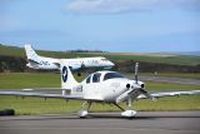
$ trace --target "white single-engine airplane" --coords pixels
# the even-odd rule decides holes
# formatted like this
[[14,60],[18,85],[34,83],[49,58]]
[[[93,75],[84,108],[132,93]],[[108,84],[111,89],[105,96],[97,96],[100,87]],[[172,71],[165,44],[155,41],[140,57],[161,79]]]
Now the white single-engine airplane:
[[[84,101],[83,105],[83,109],[78,113],[79,117],[87,117],[88,113],[93,102],[101,102],[106,103],[113,104],[122,110],[121,116],[130,118],[136,116],[136,111],[131,109],[132,102],[136,100],[143,99],[154,99],[162,97],[167,97],[183,95],[187,95],[200,94],[200,90],[181,91],[163,92],[153,93],[149,93],[145,90],[145,86],[143,82],[138,80],[137,74],[138,70],[138,63],[136,63],[135,68],[135,80],[133,80],[126,78],[122,75],[117,72],[113,71],[98,71],[91,74],[84,80],[80,83],[75,80],[69,66],[63,61],[60,68],[61,72],[61,87],[62,93],[60,94],[40,93],[36,92],[4,91],[0,91],[0,95],[10,95],[14,96],[33,97],[50,98],[67,99],[80,100]],[[123,102],[127,102],[127,108],[125,109],[118,104]],[[88,104],[86,108],[86,103]]]
[[105,58],[106,57],[96,57],[78,58],[60,59],[47,57],[37,55],[37,53],[32,49],[31,45],[27,45],[29,44],[25,45],[25,50],[27,58],[28,63],[27,64],[28,67],[34,69],[51,70],[59,70],[60,68],[60,64],[61,60],[66,64],[69,65],[72,70],[77,70],[85,68],[96,67],[101,68],[105,68],[109,69],[113,67],[114,65],[114,63],[113,63]]

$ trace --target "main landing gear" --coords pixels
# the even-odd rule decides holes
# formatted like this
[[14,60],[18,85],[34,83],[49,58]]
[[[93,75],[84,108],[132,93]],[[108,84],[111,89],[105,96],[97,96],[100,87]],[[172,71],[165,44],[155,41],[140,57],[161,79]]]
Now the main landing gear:
[[[135,110],[131,110],[132,101],[130,97],[128,100],[128,105],[127,110],[126,110],[120,106],[116,103],[112,103],[121,110],[124,112],[121,112],[121,116],[127,118],[134,118],[137,113]],[[82,109],[84,109],[78,112],[78,116],[81,118],[86,118],[88,116],[90,108],[91,108],[92,102],[84,102],[82,105]],[[86,107],[87,104],[87,109]]]
[[[92,103],[92,102],[84,102],[82,105],[83,110],[82,110],[78,112],[78,116],[81,118],[86,118],[88,115],[88,111],[90,110]],[[85,105],[88,104],[87,108],[85,110]]]

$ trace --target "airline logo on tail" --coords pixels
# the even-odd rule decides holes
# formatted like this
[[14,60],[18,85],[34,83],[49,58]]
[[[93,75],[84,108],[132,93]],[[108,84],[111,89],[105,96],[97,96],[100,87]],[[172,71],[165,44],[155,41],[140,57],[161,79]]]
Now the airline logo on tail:
[[66,82],[68,78],[68,71],[66,66],[65,65],[62,69],[62,78],[63,82]]
[[61,79],[62,89],[66,89],[69,90],[69,89],[71,90],[78,85],[79,85],[79,84],[74,77],[71,71],[69,66],[67,64],[66,65],[62,59],[61,61],[60,71],[61,73]]

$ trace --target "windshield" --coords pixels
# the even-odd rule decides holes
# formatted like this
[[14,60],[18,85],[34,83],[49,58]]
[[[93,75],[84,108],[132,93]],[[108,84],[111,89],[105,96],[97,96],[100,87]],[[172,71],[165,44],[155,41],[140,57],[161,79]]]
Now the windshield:
[[106,75],[105,73],[104,80],[104,81],[109,79],[118,78],[124,78],[124,76],[118,73],[107,73]]

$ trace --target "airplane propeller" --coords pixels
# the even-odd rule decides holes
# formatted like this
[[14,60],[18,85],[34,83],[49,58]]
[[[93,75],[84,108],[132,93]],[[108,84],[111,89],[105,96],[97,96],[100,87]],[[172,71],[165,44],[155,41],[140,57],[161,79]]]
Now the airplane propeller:
[[137,85],[138,83],[138,70],[139,64],[140,63],[136,62],[135,67],[135,81]]
[[[155,98],[151,98],[153,97],[142,87],[140,88],[135,89],[138,90],[148,98],[153,99]],[[139,64],[137,61],[135,64],[135,83],[138,84],[138,72]]]

